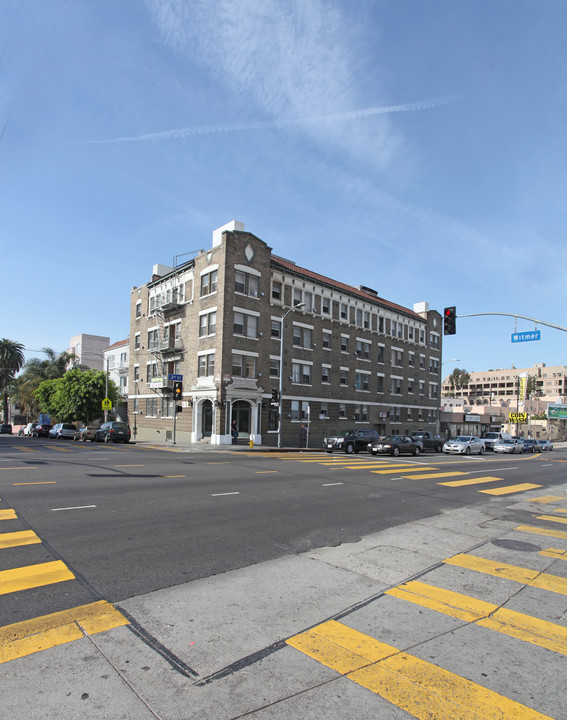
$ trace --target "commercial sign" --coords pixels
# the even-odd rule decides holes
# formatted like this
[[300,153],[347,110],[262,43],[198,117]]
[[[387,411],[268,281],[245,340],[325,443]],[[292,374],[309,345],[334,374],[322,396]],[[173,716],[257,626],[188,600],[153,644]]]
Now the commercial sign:
[[524,373],[519,376],[518,399],[520,403],[524,403],[526,398],[527,380],[527,375],[528,374]]
[[554,419],[567,420],[567,405],[557,404],[547,404],[547,415],[548,419]]
[[161,388],[167,386],[167,383],[163,377],[159,376],[160,377],[154,377],[150,378],[149,385],[150,389]]
[[521,413],[509,413],[509,422],[512,423],[518,423],[523,424],[527,423],[528,415],[527,413],[523,412]]
[[512,333],[511,338],[512,343],[520,342],[533,341],[539,341],[541,338],[541,331],[537,330],[532,331]]

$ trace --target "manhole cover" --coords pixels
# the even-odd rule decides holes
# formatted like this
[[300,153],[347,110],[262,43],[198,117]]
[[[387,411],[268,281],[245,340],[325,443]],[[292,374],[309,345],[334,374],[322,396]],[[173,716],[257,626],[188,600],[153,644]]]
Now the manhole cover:
[[506,549],[530,552],[535,552],[541,550],[540,546],[530,543],[526,542],[510,540],[493,540],[492,544]]

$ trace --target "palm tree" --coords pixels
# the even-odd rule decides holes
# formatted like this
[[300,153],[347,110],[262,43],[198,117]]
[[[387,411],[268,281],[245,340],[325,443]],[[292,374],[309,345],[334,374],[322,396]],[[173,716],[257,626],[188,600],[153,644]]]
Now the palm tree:
[[2,393],[3,415],[4,422],[9,422],[7,386],[24,364],[24,345],[5,338],[0,339],[0,390]]

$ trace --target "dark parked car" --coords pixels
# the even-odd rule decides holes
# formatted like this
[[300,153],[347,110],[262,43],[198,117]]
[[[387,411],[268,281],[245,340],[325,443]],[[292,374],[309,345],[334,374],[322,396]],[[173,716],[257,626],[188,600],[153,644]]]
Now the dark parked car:
[[122,442],[126,443],[130,442],[131,432],[129,427],[125,422],[111,421],[102,424],[95,432],[94,440],[97,442],[103,441],[107,443],[112,442]]
[[331,454],[334,450],[342,451],[346,453],[357,453],[361,450],[367,451],[369,443],[379,439],[380,435],[372,428],[366,429],[350,429],[342,430],[334,435],[324,438],[323,443],[324,449]]
[[0,434],[7,434],[11,435],[12,433],[12,425],[8,423],[2,423],[0,426]]
[[89,440],[94,443],[95,439],[95,435],[97,430],[99,429],[98,426],[86,426],[79,428],[75,433],[73,437],[75,441],[85,441]]
[[541,451],[540,445],[536,439],[526,438],[521,441],[523,442],[524,452],[530,453],[539,452]]
[[44,424],[37,424],[32,430],[32,437],[49,437],[49,432],[53,426],[51,424],[47,424],[43,423]]
[[389,454],[393,456],[397,456],[402,453],[407,454],[411,454],[415,456],[419,455],[423,449],[421,441],[405,436],[394,435],[386,437],[377,441],[370,443],[368,448],[373,455],[382,454]]

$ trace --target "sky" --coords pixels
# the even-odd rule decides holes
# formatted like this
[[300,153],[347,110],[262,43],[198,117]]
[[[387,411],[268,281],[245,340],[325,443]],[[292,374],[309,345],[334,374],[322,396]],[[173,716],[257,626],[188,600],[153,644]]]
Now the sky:
[[284,258],[338,281],[375,288],[381,297],[412,309],[415,302],[428,302],[431,309],[457,308],[457,335],[444,338],[443,377],[457,367],[470,371],[567,364],[566,332],[542,325],[540,341],[511,343],[512,332],[533,330],[533,321],[483,313],[510,313],[566,327],[567,130],[567,3],[561,0],[123,0],[0,0],[0,268],[3,300],[0,315],[0,336],[23,343],[28,360],[44,347],[65,351],[72,336],[82,333],[109,336],[111,344],[129,336],[130,289],[149,281],[154,263],[173,265],[173,258],[211,247],[212,231],[235,218]]

